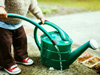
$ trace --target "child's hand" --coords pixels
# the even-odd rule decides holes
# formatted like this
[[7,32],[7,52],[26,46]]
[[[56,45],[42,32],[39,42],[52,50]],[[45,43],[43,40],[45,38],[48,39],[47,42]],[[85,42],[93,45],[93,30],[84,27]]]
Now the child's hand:
[[44,23],[44,21],[48,21],[48,20],[44,18],[40,18],[40,20],[42,23],[43,25]]
[[0,20],[7,19],[7,14],[6,10],[2,7],[0,7]]

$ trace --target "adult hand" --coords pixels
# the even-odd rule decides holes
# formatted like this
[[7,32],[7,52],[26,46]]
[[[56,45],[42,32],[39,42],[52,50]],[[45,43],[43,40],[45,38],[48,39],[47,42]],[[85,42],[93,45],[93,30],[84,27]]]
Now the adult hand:
[[42,23],[43,25],[44,23],[44,21],[48,21],[48,20],[44,18],[40,18],[40,20]]
[[5,9],[3,8],[5,7],[0,7],[0,20],[7,19],[7,13]]

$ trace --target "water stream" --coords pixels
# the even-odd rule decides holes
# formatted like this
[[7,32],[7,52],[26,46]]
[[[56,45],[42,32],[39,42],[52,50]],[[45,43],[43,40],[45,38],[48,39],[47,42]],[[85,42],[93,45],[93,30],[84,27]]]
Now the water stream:
[[55,47],[58,52],[60,63],[60,67],[62,72],[62,67],[63,69],[62,64],[60,51],[57,45],[55,45]]

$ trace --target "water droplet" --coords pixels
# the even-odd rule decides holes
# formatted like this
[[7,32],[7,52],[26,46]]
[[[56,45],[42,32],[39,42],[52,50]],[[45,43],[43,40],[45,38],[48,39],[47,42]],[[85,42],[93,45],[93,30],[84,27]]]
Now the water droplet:
[[52,67],[50,67],[49,70],[54,70],[54,68]]

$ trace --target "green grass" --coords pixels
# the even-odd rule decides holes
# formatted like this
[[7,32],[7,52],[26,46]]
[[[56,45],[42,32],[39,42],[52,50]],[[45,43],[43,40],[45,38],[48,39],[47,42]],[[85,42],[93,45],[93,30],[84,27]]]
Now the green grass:
[[63,6],[72,7],[79,7],[83,9],[86,9],[94,11],[100,10],[100,0],[38,0],[39,3],[50,4],[63,5]]

